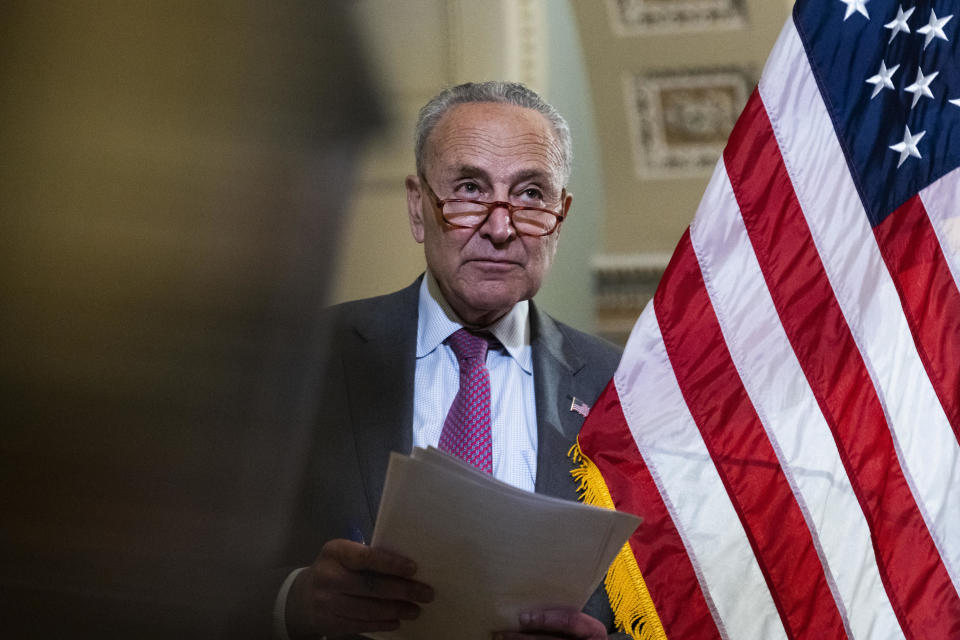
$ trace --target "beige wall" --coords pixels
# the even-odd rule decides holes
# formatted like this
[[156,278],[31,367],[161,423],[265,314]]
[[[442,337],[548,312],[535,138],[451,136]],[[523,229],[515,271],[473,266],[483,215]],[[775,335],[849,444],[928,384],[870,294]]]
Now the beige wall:
[[[711,91],[710,83],[722,83],[721,74],[741,71],[744,94],[751,90],[789,11],[785,3],[766,0],[750,0],[742,3],[746,15],[741,21],[723,15],[723,6],[737,7],[737,2],[716,1],[715,18],[662,17],[659,25],[651,17],[645,30],[621,25],[619,34],[612,3],[576,0],[573,4],[581,31],[601,143],[608,206],[603,251],[609,253],[658,252],[671,251],[696,210],[717,154],[705,169],[652,170],[643,176],[638,169],[638,151],[632,143],[637,135],[629,91],[633,76],[642,75],[689,83],[686,96],[675,90],[672,98],[696,100],[696,91]],[[709,3],[691,3],[680,0],[636,0],[619,6],[662,7],[668,15],[671,7]],[[682,118],[704,118],[703,105],[688,104]],[[728,133],[728,129],[704,130],[700,130],[722,145]],[[678,140],[675,146],[691,145],[690,141]],[[674,104],[674,110],[683,112],[684,106]],[[734,104],[734,116],[743,104]]]

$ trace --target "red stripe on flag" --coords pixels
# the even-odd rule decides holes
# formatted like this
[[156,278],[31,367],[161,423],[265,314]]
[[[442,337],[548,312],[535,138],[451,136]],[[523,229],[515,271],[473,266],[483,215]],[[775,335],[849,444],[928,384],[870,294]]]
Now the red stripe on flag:
[[914,196],[874,229],[879,247],[896,287],[920,357],[957,438],[960,443],[960,328],[960,296],[920,196]]
[[907,639],[960,637],[960,601],[913,498],[899,464],[884,413],[860,353],[835,298],[796,196],[759,94],[754,91],[724,150],[724,161],[754,249],[784,329],[834,437],[841,458],[871,530],[873,544],[881,579]]
[[747,394],[728,350],[704,283],[688,232],[682,238],[655,294],[654,307],[668,355],[686,402],[746,533],[789,638],[847,638],[843,622],[829,586],[809,529],[754,407]]
[[721,637],[701,589],[686,549],[633,437],[622,410],[612,379],[593,407],[578,439],[581,450],[598,468],[618,510],[640,515],[644,520],[629,542],[667,636],[671,640],[717,640]]

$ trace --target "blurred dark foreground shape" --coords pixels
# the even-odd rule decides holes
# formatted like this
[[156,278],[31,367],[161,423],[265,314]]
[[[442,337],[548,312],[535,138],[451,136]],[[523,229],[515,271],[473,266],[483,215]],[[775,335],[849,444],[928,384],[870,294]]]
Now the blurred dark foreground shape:
[[359,142],[380,119],[343,2],[138,1],[102,0],[95,2],[5,2],[0,25],[0,394],[0,624],[4,637],[209,638],[260,571],[275,563],[301,464],[321,358],[316,317],[324,298],[342,207]]

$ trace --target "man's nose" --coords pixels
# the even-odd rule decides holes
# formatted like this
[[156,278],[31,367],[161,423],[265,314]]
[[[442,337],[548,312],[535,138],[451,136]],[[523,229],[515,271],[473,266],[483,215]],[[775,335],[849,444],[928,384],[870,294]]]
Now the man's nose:
[[501,203],[497,203],[493,208],[481,228],[481,233],[490,239],[493,243],[497,244],[505,242],[517,236],[516,231],[512,223],[512,218],[508,207]]

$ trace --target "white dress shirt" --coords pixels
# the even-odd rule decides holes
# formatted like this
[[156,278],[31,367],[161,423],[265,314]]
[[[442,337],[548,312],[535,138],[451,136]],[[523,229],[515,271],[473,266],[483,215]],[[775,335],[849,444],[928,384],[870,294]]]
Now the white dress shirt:
[[[508,314],[486,328],[503,346],[488,349],[486,364],[490,374],[493,476],[519,488],[534,491],[536,475],[537,433],[528,301],[521,301]],[[421,284],[419,295],[413,426],[413,445],[417,447],[437,446],[445,419],[459,388],[459,366],[452,348],[443,341],[463,326],[442,295],[435,280],[428,272]]]

